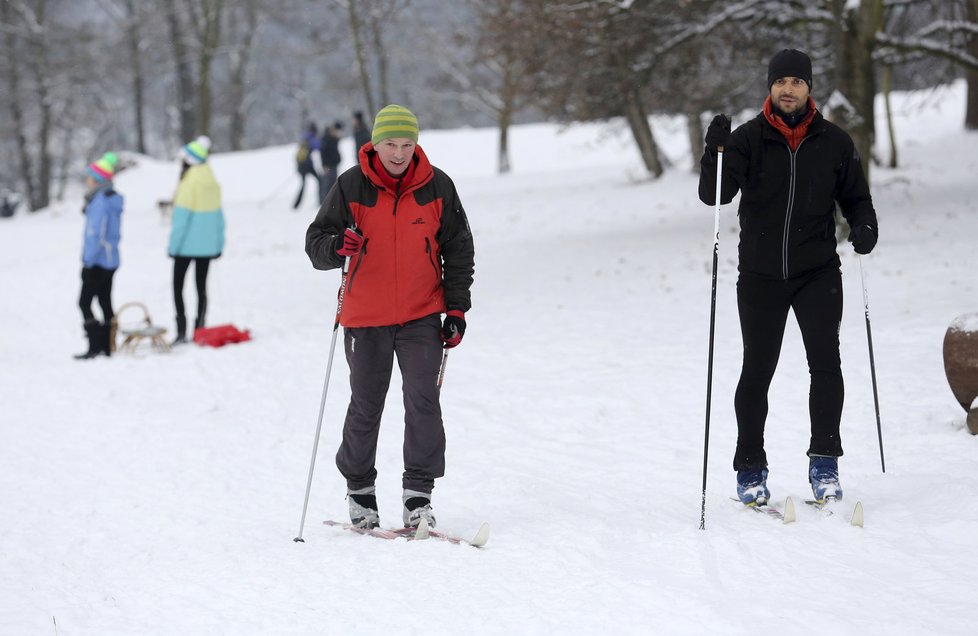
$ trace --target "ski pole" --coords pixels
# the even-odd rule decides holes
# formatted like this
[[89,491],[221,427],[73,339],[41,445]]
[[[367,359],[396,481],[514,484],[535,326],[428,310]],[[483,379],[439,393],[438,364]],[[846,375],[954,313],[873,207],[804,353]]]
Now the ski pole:
[[343,303],[345,295],[348,274],[351,257],[346,256],[342,270],[341,284],[338,295],[336,315],[333,328],[324,383],[321,399],[308,476],[298,535],[294,538],[294,542],[304,542],[302,535],[304,527],[319,443],[326,400],[335,348]]
[[716,309],[720,211],[721,205],[721,180],[724,147],[718,145],[714,217],[714,240],[712,262],[712,283],[708,367],[707,378],[705,426],[702,495],[702,503],[700,529],[705,530],[706,498],[710,418],[711,414],[712,380],[714,350],[714,341]]
[[269,194],[258,203],[258,208],[263,209],[271,200],[273,198],[281,192],[288,182],[294,179],[294,175],[290,175],[285,179]]
[[865,317],[872,382],[876,420],[878,434],[881,464],[882,473],[885,473],[885,465],[883,447],[880,410],[877,384],[873,346],[869,313],[869,306],[868,293],[863,265],[863,260],[862,255],[858,255],[858,261],[859,263],[865,313]]
[[436,383],[437,388],[440,390],[442,387],[445,375],[447,364],[448,356],[450,349],[445,347],[443,354],[438,375]]

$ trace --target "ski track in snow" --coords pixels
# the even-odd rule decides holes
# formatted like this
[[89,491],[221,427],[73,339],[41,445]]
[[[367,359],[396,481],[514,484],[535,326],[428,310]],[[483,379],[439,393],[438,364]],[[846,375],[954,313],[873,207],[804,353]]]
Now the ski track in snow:
[[[84,348],[77,305],[81,237],[80,192],[46,212],[0,222],[0,269],[7,301],[0,309],[0,440],[0,634],[55,634],[128,634],[309,634],[395,631],[405,634],[794,634],[973,633],[975,623],[978,446],[946,384],[940,352],[944,331],[956,315],[974,310],[976,134],[962,132],[963,84],[935,98],[910,94],[897,102],[902,167],[872,170],[882,239],[866,266],[887,468],[881,475],[858,263],[848,244],[841,246],[846,302],[841,335],[845,391],[842,513],[827,518],[799,504],[799,522],[784,527],[732,503],[733,402],[742,349],[735,302],[737,228],[733,204],[722,215],[706,531],[699,531],[713,210],[699,203],[679,120],[653,120],[664,151],[678,165],[656,182],[641,181],[629,139],[600,125],[518,127],[513,130],[513,175],[493,176],[495,130],[423,131],[421,141],[430,159],[454,177],[476,236],[476,280],[465,343],[451,353],[442,399],[448,433],[448,472],[433,494],[440,529],[469,537],[484,520],[494,526],[484,550],[436,542],[380,541],[321,525],[322,520],[346,518],[345,485],[332,464],[349,393],[341,345],[337,349],[304,539],[295,543],[335,308],[339,274],[313,271],[303,251],[304,231],[316,209],[310,200],[295,214],[290,147],[213,156],[228,219],[227,251],[211,270],[209,321],[252,329],[254,341],[217,350],[184,346],[165,356],[147,350],[79,364],[69,355]],[[156,323],[173,329],[167,234],[154,203],[172,192],[177,166],[147,158],[117,179],[127,204],[113,302],[144,301]],[[767,440],[773,497],[807,498],[807,369],[796,323],[789,319],[779,368],[771,389]],[[378,451],[381,522],[399,524],[402,411],[396,367]],[[857,499],[866,505],[866,528],[852,528],[844,521]],[[192,316],[196,298],[189,280],[184,293]]]

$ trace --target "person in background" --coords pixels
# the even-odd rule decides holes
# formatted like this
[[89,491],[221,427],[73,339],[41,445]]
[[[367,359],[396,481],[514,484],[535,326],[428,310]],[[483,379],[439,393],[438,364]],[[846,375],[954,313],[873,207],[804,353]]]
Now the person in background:
[[768,392],[779,358],[788,312],[793,310],[802,334],[810,376],[809,412],[811,429],[808,478],[816,500],[842,499],[837,459],[844,454],[839,431],[844,395],[839,336],[843,304],[841,270],[835,230],[835,212],[837,204],[851,228],[850,239],[857,254],[869,254],[878,242],[877,218],[859,155],[849,134],[823,118],[810,94],[812,86],[812,62],[804,52],[785,48],[770,60],[767,78],[769,94],[759,115],[730,132],[730,119],[717,114],[707,130],[699,182],[699,199],[715,206],[718,152],[723,147],[720,203],[729,203],[740,190],[741,196],[738,212],[740,231],[737,301],[743,340],[744,361],[734,400],[739,434],[732,467],[737,471],[737,495],[745,505],[763,505],[770,499],[764,432],[768,408]]
[[221,256],[225,242],[225,220],[221,202],[221,189],[207,160],[211,143],[209,137],[201,136],[180,149],[181,173],[173,203],[172,222],[167,254],[174,259],[173,278],[173,290],[176,315],[176,335],[172,344],[186,343],[187,324],[183,296],[183,286],[190,264],[194,262],[197,297],[197,314],[194,325],[195,330],[205,326],[207,303],[206,284],[210,261]]
[[434,528],[431,497],[435,479],[445,475],[445,436],[437,380],[443,349],[459,345],[466,330],[465,312],[470,309],[474,267],[474,246],[466,215],[453,183],[447,174],[431,165],[417,141],[419,132],[416,116],[403,106],[387,105],[376,116],[371,141],[360,150],[358,164],[341,174],[306,233],[306,250],[314,269],[326,270],[342,267],[348,257],[350,266],[340,320],[344,328],[345,351],[350,371],[351,396],[336,464],[346,480],[351,523],[364,529],[380,525],[375,486],[377,474],[375,463],[378,435],[395,356],[402,376],[405,417],[402,517],[405,527],[417,527],[423,519]]
[[339,142],[342,137],[343,122],[337,120],[331,126],[327,126],[320,141],[320,149],[323,174],[322,181],[322,191],[325,196],[336,181],[338,167],[341,161],[341,156],[339,150]]
[[357,110],[353,114],[352,132],[354,141],[354,155],[357,156],[361,148],[371,140],[371,130],[365,121],[362,111]]
[[293,205],[294,210],[299,209],[304,193],[307,176],[312,176],[316,184],[320,203],[323,199],[324,194],[322,186],[322,168],[320,164],[320,142],[317,125],[311,122],[303,135],[296,153],[297,170],[301,181],[299,190]]
[[[82,255],[82,284],[79,302],[89,347],[87,352],[75,355],[75,359],[90,359],[102,354],[110,356],[113,348],[111,341],[113,310],[111,296],[114,275],[120,264],[119,247],[124,198],[114,190],[113,179],[118,162],[117,155],[109,152],[87,167],[85,182],[87,192],[83,209],[85,224]],[[101,309],[102,321],[96,319],[92,310],[92,301],[97,298]]]

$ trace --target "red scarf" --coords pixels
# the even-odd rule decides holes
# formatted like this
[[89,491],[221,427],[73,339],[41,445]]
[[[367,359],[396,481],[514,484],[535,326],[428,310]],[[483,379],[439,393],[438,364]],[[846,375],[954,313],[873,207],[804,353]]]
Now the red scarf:
[[808,128],[816,113],[816,106],[814,101],[809,95],[808,102],[808,111],[802,120],[793,128],[789,127],[773,110],[773,104],[769,94],[764,104],[763,111],[766,120],[785,137],[791,150],[795,151],[806,136]]

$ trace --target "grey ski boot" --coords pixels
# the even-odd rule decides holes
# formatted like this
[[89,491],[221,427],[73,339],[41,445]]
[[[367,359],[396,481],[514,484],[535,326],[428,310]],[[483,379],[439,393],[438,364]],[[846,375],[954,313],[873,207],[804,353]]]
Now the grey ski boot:
[[416,528],[420,523],[422,519],[427,520],[428,528],[433,528],[437,525],[430,501],[432,494],[414,490],[406,489],[403,492],[403,521],[405,527]]
[[347,497],[349,501],[349,507],[351,522],[352,525],[358,528],[370,529],[379,527],[379,516],[374,485],[357,490],[348,490]]

